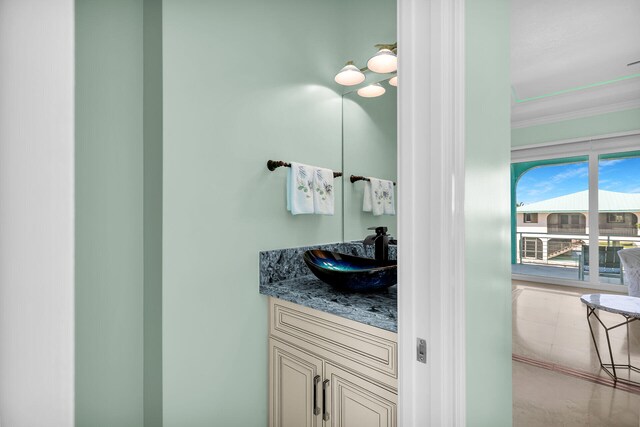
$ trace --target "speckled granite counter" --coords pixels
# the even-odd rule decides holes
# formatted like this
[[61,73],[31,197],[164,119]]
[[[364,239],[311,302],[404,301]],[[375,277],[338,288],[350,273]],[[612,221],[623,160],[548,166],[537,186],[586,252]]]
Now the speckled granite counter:
[[[351,242],[296,248],[260,252],[260,293],[322,311],[393,332],[397,332],[397,285],[384,290],[373,293],[349,293],[340,291],[321,281],[311,274],[301,256],[306,250],[319,248],[338,251],[344,253],[365,256],[365,250],[360,242]],[[390,258],[396,258],[395,246],[390,249]]]

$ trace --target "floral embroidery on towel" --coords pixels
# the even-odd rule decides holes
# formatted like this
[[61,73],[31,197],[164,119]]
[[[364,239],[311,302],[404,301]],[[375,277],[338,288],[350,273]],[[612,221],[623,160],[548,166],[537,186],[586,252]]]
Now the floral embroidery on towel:
[[312,177],[307,177],[306,169],[302,167],[298,167],[296,175],[297,189],[299,191],[306,193],[306,198],[311,198],[313,190],[313,181]]
[[386,190],[383,190],[383,199],[385,203],[386,206],[389,207],[393,206],[393,202],[391,190],[387,188]]
[[325,181],[322,176],[322,172],[320,170],[316,170],[316,185],[314,190],[320,195],[322,200],[326,200],[328,195],[329,197],[333,190],[333,185]]
[[380,187],[379,187],[374,190],[374,197],[378,205],[384,204],[389,205],[392,203],[391,193],[390,193],[389,189],[384,189],[382,183],[380,183]]

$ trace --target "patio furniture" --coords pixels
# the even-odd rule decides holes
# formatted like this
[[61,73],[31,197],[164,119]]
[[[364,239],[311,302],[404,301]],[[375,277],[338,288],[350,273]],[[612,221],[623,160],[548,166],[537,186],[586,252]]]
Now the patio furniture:
[[[597,294],[581,295],[581,301],[587,306],[587,319],[595,348],[601,367],[614,381],[614,384],[619,382],[636,386],[640,386],[640,367],[631,364],[630,349],[631,343],[629,339],[629,324],[640,319],[640,298],[621,295]],[[627,340],[627,364],[619,363],[615,363],[612,348],[609,332],[621,326],[626,326]],[[591,323],[591,318],[595,318],[604,330],[607,344],[609,363],[604,363],[602,359],[607,357],[607,354],[601,354],[593,327]],[[596,310],[601,310],[621,315],[625,320],[612,326],[607,327],[598,314]],[[629,374],[625,377],[621,377],[621,373],[626,371]]]
[[[621,285],[623,282],[623,274],[622,267],[618,251],[622,250],[623,248],[619,246],[598,246],[598,269],[600,276],[605,277],[619,278]],[[589,273],[590,269],[589,252],[589,245],[582,245],[582,253],[579,259],[579,279],[584,281],[584,275]]]
[[618,252],[618,255],[624,268],[625,274],[625,279],[628,289],[628,295],[636,297],[640,297],[640,248],[633,248],[629,249],[624,249]]

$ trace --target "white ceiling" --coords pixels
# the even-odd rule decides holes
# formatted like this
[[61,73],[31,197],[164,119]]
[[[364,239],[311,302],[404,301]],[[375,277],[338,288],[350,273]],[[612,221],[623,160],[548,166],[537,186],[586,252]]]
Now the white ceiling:
[[636,74],[640,75],[640,64],[627,67],[628,63],[640,60],[640,0],[512,0],[511,42],[512,122],[515,127],[553,121],[640,106],[640,77],[624,78]]

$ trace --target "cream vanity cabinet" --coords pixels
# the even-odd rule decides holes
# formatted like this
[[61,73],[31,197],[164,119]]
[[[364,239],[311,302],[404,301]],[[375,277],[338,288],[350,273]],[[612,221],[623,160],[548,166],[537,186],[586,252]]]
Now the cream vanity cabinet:
[[270,297],[269,375],[269,426],[275,427],[395,427],[397,418],[397,337],[394,333],[282,300]]

